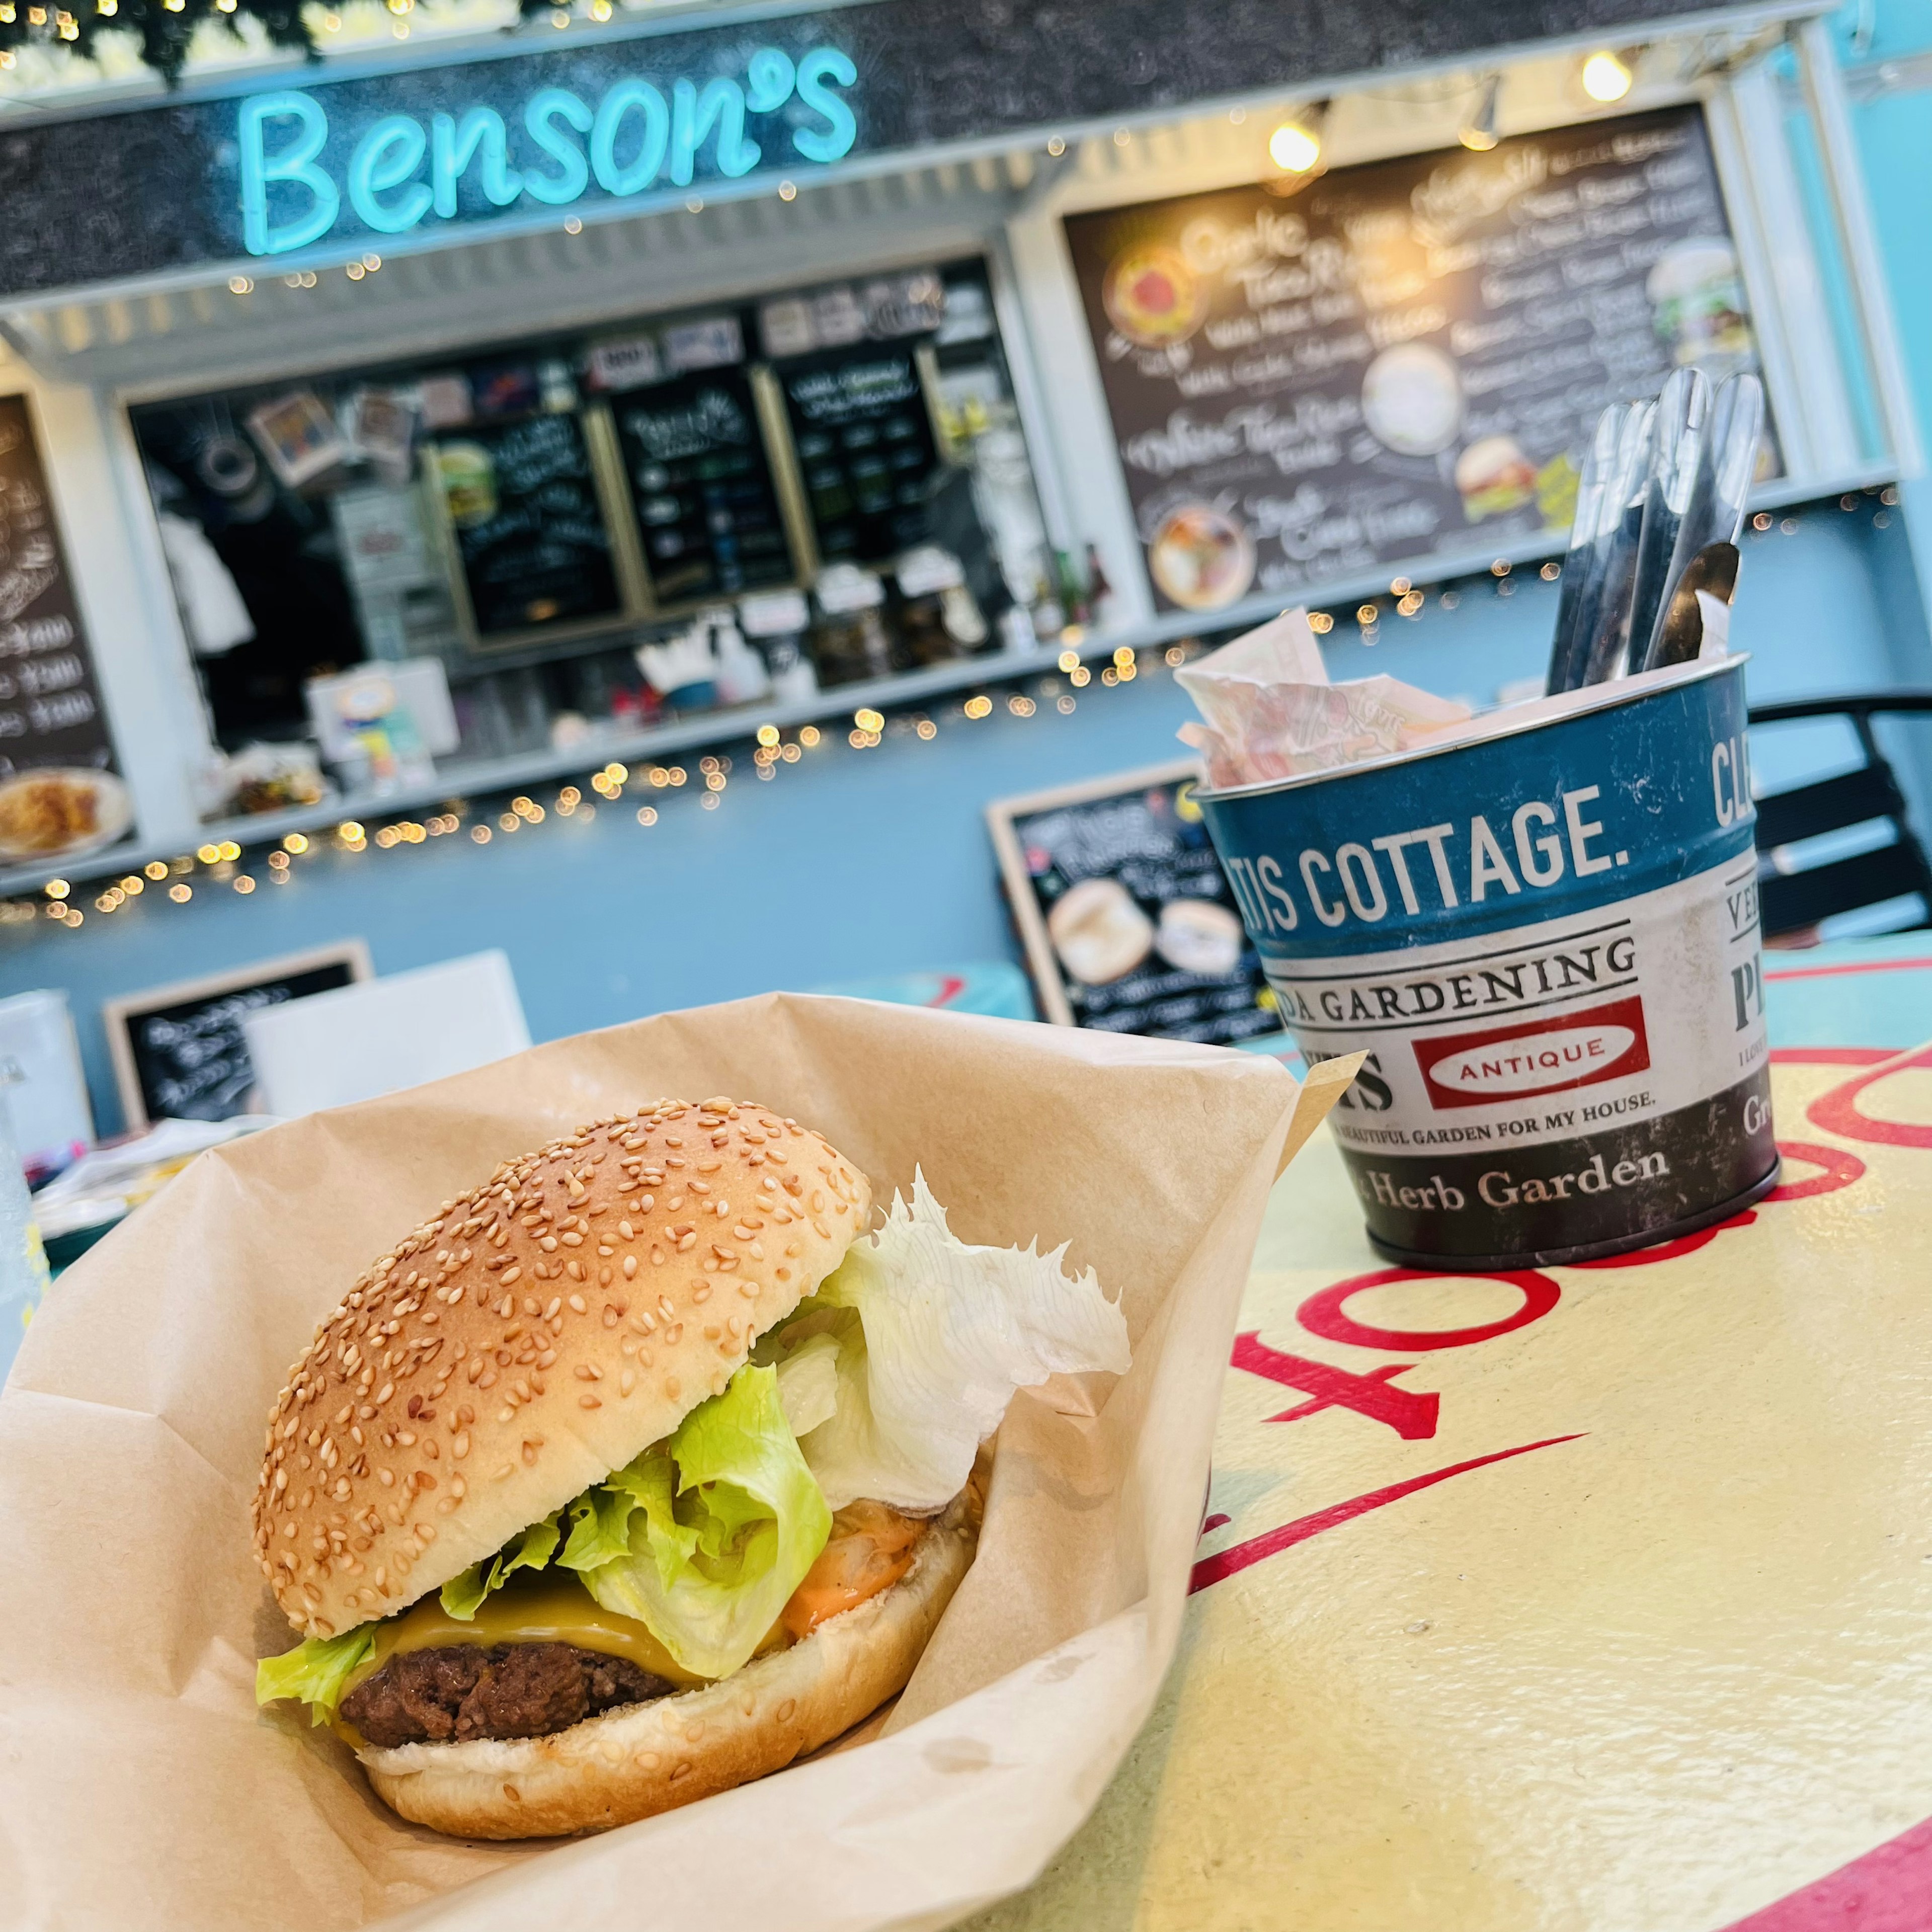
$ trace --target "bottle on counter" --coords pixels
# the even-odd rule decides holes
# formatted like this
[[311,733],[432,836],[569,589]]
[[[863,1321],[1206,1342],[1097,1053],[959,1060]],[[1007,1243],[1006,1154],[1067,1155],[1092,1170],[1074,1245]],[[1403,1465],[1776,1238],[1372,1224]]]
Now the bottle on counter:
[[1112,595],[1112,587],[1105,573],[1096,545],[1090,541],[1085,548],[1086,601],[1092,622],[1104,621],[1105,614],[1102,605]]
[[1030,610],[1031,626],[1036,639],[1042,644],[1057,639],[1070,622],[1066,610],[1057,593],[1042,576]]
[[820,616],[811,634],[811,647],[820,686],[826,687],[888,675],[892,669],[890,647],[880,614],[886,592],[878,576],[850,563],[835,563],[824,568],[814,589]]
[[806,702],[818,694],[819,684],[805,640],[812,622],[806,594],[794,589],[748,595],[740,601],[737,615],[745,635],[759,652],[766,668],[774,700],[781,705]]
[[1085,628],[1091,625],[1091,610],[1088,597],[1067,552],[1056,549],[1052,554],[1059,590],[1059,600],[1069,622]]
[[922,545],[903,554],[894,572],[902,602],[896,614],[897,634],[893,654],[895,668],[916,668],[961,658],[984,644],[988,632],[986,620],[968,586],[961,559],[938,545]]
[[1010,606],[1002,614],[999,622],[1000,648],[1008,653],[1018,654],[1030,653],[1039,648],[1040,642],[1035,629],[1033,614],[1024,604],[1016,603]]
[[728,706],[752,702],[767,696],[772,684],[764,658],[748,642],[736,621],[735,614],[728,608],[712,620],[712,636],[718,666],[717,680],[719,702]]

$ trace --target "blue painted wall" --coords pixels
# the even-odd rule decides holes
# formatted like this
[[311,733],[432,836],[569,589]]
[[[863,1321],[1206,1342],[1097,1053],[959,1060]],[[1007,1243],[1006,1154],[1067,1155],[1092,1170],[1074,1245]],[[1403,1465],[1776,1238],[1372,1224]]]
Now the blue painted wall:
[[[878,748],[857,752],[835,735],[770,782],[754,781],[744,746],[717,809],[702,809],[694,787],[646,795],[661,814],[652,828],[636,823],[636,800],[598,808],[594,824],[557,816],[479,848],[460,835],[357,856],[330,851],[298,860],[292,884],[242,896],[210,883],[178,907],[153,890],[110,917],[88,910],[83,928],[0,928],[0,993],[52,985],[67,990],[79,1022],[100,1131],[121,1124],[98,1014],[102,999],[355,935],[368,940],[378,971],[393,971],[495,946],[509,954],[535,1037],[550,1038],[664,1010],[768,990],[1016,956],[981,814],[988,800],[1180,756],[1173,734],[1192,709],[1163,669],[1111,690],[1091,685],[1065,716],[1047,699],[1026,719],[1000,706],[982,722],[940,711],[938,736],[890,736]],[[1795,532],[1750,541],[1735,628],[1738,643],[1755,651],[1750,688],[1759,700],[1932,677],[1909,552],[1898,520],[1878,530],[1868,498],[1855,514],[1809,511]],[[1433,597],[1418,620],[1385,622],[1382,641],[1364,648],[1351,623],[1339,624],[1328,654],[1337,679],[1382,672],[1484,704],[1504,682],[1540,675],[1555,602],[1555,588],[1521,572],[1510,596],[1476,586],[1448,610]],[[1850,760],[1847,748],[1823,738],[1768,758],[1778,783],[1804,760]]]

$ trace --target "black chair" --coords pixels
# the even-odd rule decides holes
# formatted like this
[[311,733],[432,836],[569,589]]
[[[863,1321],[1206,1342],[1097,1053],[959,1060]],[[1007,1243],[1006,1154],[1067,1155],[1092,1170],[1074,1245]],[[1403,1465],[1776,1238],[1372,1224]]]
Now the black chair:
[[[1844,718],[1851,724],[1864,755],[1864,764],[1848,772],[1758,798],[1756,801],[1760,928],[1768,940],[1811,928],[1828,917],[1916,893],[1921,910],[1892,930],[1910,930],[1932,923],[1932,864],[1908,819],[1906,806],[1893,771],[1876,743],[1870,720],[1876,714],[1932,714],[1932,691],[1911,691],[1801,700],[1752,707],[1748,718],[1752,729],[1798,721]],[[1784,869],[1779,849],[1828,833],[1882,820],[1892,828],[1892,842],[1867,851],[1796,871]]]

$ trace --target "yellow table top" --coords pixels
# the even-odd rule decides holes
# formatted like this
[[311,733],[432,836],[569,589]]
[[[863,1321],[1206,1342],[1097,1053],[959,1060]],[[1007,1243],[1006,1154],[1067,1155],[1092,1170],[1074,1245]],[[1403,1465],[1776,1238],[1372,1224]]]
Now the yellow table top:
[[1932,1923],[1932,1048],[1889,1058],[1843,1048],[1779,1054],[1774,1090],[1786,1179],[1777,1194],[1724,1228],[1613,1262],[1496,1277],[1424,1277],[1380,1267],[1366,1245],[1333,1142],[1318,1136],[1278,1188],[1259,1244],[1220,1426],[1209,1511],[1180,1655],[1154,1715],[1090,1822],[1032,1890],[972,1922],[983,1932],[1918,1932]]

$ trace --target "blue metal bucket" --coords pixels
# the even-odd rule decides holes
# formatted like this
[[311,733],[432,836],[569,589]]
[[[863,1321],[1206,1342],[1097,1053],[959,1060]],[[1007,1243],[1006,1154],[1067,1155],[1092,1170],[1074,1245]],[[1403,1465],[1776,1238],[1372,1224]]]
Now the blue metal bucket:
[[1311,1063],[1361,1048],[1370,1057],[1331,1120],[1376,1248],[1414,1266],[1484,1271],[1583,1260],[1660,1242],[1725,1220],[1775,1185],[1742,657],[1730,658],[1630,692],[1611,686],[1580,713],[1318,776],[1196,794],[1287,1025]]

